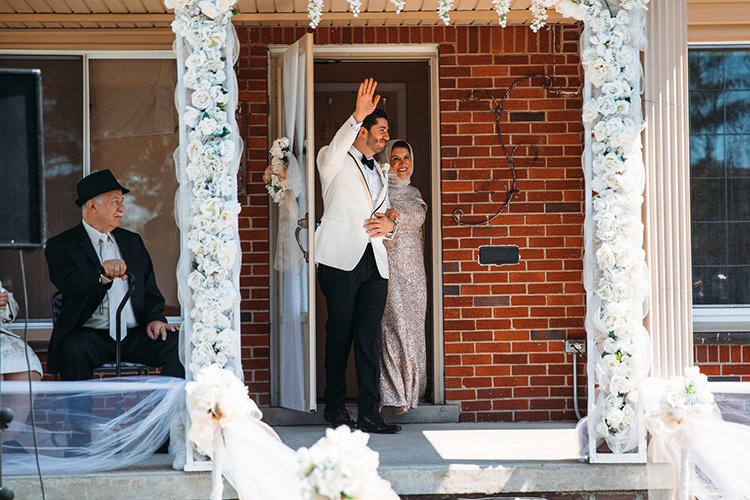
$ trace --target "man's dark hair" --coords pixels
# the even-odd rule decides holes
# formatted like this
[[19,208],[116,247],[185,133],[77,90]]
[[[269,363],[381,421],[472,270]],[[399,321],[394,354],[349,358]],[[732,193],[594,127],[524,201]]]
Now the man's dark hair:
[[383,109],[377,108],[363,120],[362,127],[369,131],[376,123],[379,118],[383,118],[388,122],[388,118],[386,113]]

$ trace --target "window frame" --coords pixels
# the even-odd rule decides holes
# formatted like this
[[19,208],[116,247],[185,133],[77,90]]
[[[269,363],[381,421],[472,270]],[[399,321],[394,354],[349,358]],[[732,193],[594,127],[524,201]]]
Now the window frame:
[[[91,119],[89,103],[90,99],[90,61],[98,59],[134,59],[138,60],[157,59],[167,59],[176,60],[176,54],[171,50],[16,50],[0,49],[0,56],[6,55],[34,57],[52,57],[74,56],[82,58],[83,84],[82,94],[83,112],[83,176],[90,175],[91,143]],[[51,318],[14,322],[9,325],[13,331],[23,331],[26,327],[30,330],[38,333],[28,340],[36,340],[36,337],[44,337],[43,331],[47,332],[46,341],[51,333],[52,325]],[[168,324],[178,326],[182,324],[185,312],[184,307],[180,304],[181,316],[167,316]],[[186,246],[186,236],[180,230],[180,253]]]
[[[714,332],[725,333],[750,331],[750,304],[722,305],[698,305],[692,304],[693,332]],[[714,49],[727,50],[740,49],[750,51],[750,39],[746,41],[716,42],[688,42],[688,52],[695,49]],[[688,92],[690,92],[690,86],[688,77]],[[692,259],[692,248],[691,250],[691,261]],[[692,181],[692,174],[689,179]]]

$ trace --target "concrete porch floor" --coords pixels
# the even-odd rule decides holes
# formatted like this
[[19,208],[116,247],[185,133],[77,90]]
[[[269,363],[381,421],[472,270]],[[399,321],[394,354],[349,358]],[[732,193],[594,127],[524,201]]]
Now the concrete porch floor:
[[[380,453],[380,472],[401,496],[433,495],[436,499],[448,497],[459,498],[463,495],[540,496],[544,493],[585,494],[584,498],[605,498],[636,499],[648,489],[648,474],[646,465],[620,464],[589,464],[578,460],[577,441],[573,424],[553,423],[431,423],[427,424],[405,424],[402,433],[395,435],[371,435],[369,446]],[[144,463],[122,470],[81,475],[45,476],[45,488],[48,500],[204,500],[210,497],[210,473],[173,471],[168,455],[156,455]],[[325,432],[325,426],[275,426],[284,443],[295,449],[314,444]],[[17,499],[30,500],[42,499],[37,476],[11,476],[4,478],[4,485],[14,488]],[[228,485],[224,497],[228,499],[236,498],[236,494]]]

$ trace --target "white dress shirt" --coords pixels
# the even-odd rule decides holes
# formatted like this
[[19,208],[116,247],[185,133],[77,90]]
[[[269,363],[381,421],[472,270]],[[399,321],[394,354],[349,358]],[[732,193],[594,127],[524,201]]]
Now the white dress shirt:
[[[379,165],[377,161],[374,161],[375,167],[371,169],[365,166],[366,180],[371,196],[373,202],[373,206],[375,206],[377,198],[378,199],[383,188],[383,182],[380,173],[375,169],[379,169]],[[354,130],[357,131],[361,128],[362,122],[357,123],[353,116],[350,115],[349,122]],[[360,156],[356,159],[361,161],[361,159],[364,155],[358,151]]]
[[[109,293],[104,297],[101,305],[94,312],[89,320],[83,325],[90,328],[110,330]],[[104,234],[95,229],[83,220],[84,227],[91,240],[93,246],[100,259],[100,264],[102,260],[101,256],[100,243],[101,239]],[[129,328],[137,326],[137,324],[132,307],[131,301],[129,299],[122,312],[122,324]],[[111,233],[106,234],[113,244],[118,259],[122,259],[122,255],[120,249]],[[125,329],[122,333],[122,339],[127,333]],[[113,287],[117,284],[113,282]],[[115,304],[115,308],[120,304]]]

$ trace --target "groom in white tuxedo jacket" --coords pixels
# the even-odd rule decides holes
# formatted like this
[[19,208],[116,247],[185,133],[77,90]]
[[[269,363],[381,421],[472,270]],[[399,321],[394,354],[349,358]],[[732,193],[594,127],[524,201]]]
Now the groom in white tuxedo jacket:
[[396,229],[396,223],[384,214],[389,205],[386,176],[372,156],[383,151],[389,138],[387,117],[384,111],[376,107],[380,97],[373,94],[378,83],[369,78],[360,85],[355,111],[337,132],[329,146],[322,147],[317,157],[324,207],[321,223],[315,234],[315,259],[318,266],[318,280],[327,305],[325,360],[326,381],[324,418],[332,427],[347,425],[353,428],[355,424],[345,407],[346,384],[345,375],[349,354],[353,345],[359,395],[357,427],[366,432],[397,433],[401,427],[385,422],[379,412],[379,329],[387,296],[388,260],[383,238],[392,236]]

